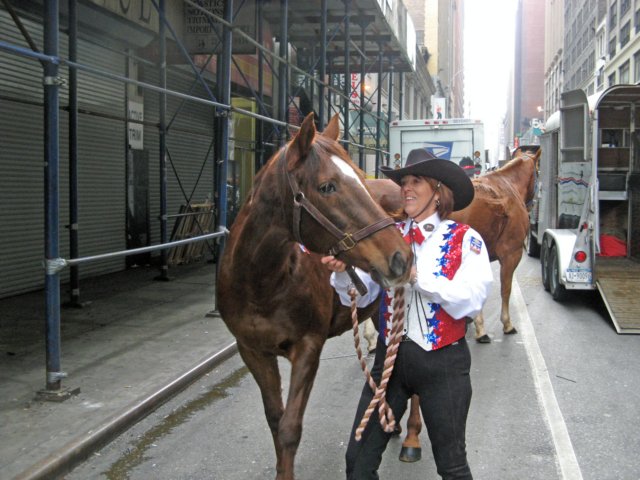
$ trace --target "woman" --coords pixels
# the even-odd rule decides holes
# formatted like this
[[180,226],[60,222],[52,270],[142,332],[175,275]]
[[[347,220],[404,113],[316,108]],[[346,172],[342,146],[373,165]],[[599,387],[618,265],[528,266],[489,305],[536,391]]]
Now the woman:
[[[402,203],[406,219],[397,225],[415,254],[410,284],[405,285],[405,313],[404,334],[387,389],[386,398],[397,420],[401,418],[411,395],[419,394],[421,411],[427,428],[438,472],[444,480],[473,478],[466,459],[465,426],[471,397],[470,354],[465,338],[467,317],[475,316],[481,309],[493,280],[486,246],[478,233],[469,227],[446,219],[451,212],[465,208],[473,200],[473,185],[463,170],[453,162],[437,158],[422,148],[409,152],[405,167],[400,169],[381,167],[382,173],[401,186]],[[377,471],[391,434],[384,432],[375,413],[370,419],[360,441],[355,441],[355,430],[374,394],[365,382],[346,454],[348,480],[379,479]],[[357,271],[370,292],[357,300],[358,306],[364,306],[382,295],[379,319],[379,335],[372,375],[379,383],[392,324],[394,290],[383,291],[365,272]],[[348,290],[350,282],[343,263],[330,255],[321,259],[333,272],[331,280],[344,305],[350,305]]]

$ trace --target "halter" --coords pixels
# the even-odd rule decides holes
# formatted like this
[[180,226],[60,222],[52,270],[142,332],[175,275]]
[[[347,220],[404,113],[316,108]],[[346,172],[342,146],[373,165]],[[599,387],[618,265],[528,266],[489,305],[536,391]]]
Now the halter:
[[348,233],[344,232],[338,228],[321,212],[309,201],[299,187],[294,177],[290,172],[286,172],[286,155],[287,147],[283,152],[283,164],[293,195],[293,222],[294,236],[299,243],[303,244],[300,233],[301,214],[302,208],[310,215],[331,234],[338,239],[337,243],[328,249],[328,254],[334,256],[340,253],[350,250],[355,247],[358,242],[363,239],[390,225],[394,225],[395,221],[390,217],[386,217],[354,233]]

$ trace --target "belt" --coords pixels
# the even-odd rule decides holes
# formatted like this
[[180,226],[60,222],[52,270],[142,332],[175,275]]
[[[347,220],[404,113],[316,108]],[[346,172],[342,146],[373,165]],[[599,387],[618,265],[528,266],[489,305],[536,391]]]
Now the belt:
[[[461,338],[461,339],[444,346],[436,350],[441,350],[450,346],[454,346],[459,344],[459,343],[464,337]],[[404,334],[401,339],[400,342],[413,342],[413,340],[406,334]]]

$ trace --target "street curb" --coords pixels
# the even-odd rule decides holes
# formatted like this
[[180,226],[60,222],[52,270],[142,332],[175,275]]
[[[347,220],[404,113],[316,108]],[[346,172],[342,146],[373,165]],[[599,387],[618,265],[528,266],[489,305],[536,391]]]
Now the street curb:
[[67,473],[101,447],[106,444],[129,427],[142,419],[165,402],[221,363],[237,353],[237,345],[235,341],[219,351],[205,358],[174,380],[165,385],[152,394],[144,397],[134,402],[120,413],[112,416],[102,424],[83,435],[69,442],[57,451],[35,464],[16,476],[13,480],[39,480],[44,479],[51,480]]

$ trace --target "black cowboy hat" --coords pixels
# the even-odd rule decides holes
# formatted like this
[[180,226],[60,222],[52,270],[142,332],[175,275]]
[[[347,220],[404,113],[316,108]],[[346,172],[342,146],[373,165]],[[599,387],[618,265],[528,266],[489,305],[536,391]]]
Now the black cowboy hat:
[[454,197],[454,204],[453,211],[461,210],[470,204],[474,196],[474,188],[471,181],[463,169],[455,163],[451,161],[435,157],[432,153],[422,148],[410,151],[404,167],[397,169],[386,166],[381,166],[380,171],[391,180],[400,185],[402,177],[409,175],[429,177],[440,181],[446,185],[453,193]]

